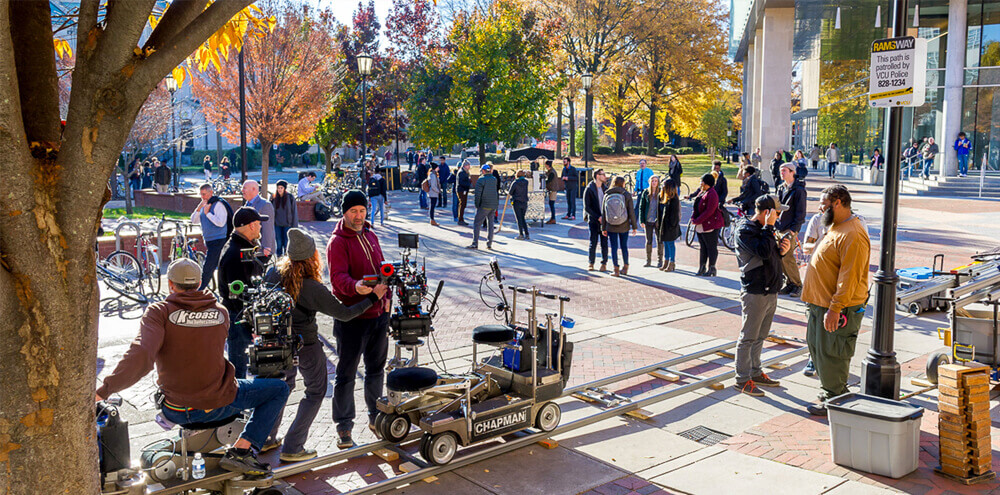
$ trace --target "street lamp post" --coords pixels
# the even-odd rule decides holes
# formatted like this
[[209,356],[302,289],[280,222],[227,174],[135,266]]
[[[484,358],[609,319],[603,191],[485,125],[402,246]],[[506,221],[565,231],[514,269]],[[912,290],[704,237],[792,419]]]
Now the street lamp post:
[[589,169],[589,159],[591,155],[592,143],[591,145],[592,135],[592,95],[590,90],[592,85],[593,78],[592,74],[588,73],[581,76],[581,84],[586,93],[585,108],[585,121],[584,152],[585,166]]
[[245,76],[245,68],[243,50],[241,47],[238,57],[238,69],[239,89],[240,105],[239,103],[240,121],[240,137],[241,159],[241,183],[247,182],[247,172],[248,168],[247,161],[247,141],[246,118]]
[[176,139],[174,109],[174,95],[178,88],[178,83],[171,73],[166,78],[166,85],[170,95],[171,123],[171,142],[173,146],[172,155],[173,180],[174,184],[174,190],[179,192],[179,177],[177,161],[178,145],[177,147]]
[[357,56],[358,70],[362,77],[363,114],[362,127],[362,148],[361,163],[363,164],[367,151],[366,135],[367,131],[366,120],[366,82],[367,76],[371,74],[373,62],[373,60],[371,56],[367,54],[361,54]]
[[[893,349],[897,275],[894,266],[896,247],[900,167],[896,166],[901,160],[901,133],[903,122],[903,107],[891,107],[888,112],[888,145],[885,171],[879,269],[873,278],[875,283],[874,297],[873,330],[870,348],[862,363],[861,380],[865,394],[898,400],[900,385],[900,367]],[[893,23],[893,38],[906,36],[905,21],[907,10],[907,0],[894,0]]]

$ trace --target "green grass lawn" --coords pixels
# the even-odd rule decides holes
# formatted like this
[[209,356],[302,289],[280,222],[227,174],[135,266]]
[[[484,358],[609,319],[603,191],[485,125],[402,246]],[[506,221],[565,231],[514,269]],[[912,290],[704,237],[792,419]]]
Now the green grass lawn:
[[189,219],[191,215],[186,215],[182,213],[171,211],[147,207],[134,207],[131,215],[127,214],[125,208],[105,208],[102,213],[103,218],[112,219],[116,219],[123,216],[126,216],[132,219],[136,219],[159,218],[165,214],[166,218],[181,219]]

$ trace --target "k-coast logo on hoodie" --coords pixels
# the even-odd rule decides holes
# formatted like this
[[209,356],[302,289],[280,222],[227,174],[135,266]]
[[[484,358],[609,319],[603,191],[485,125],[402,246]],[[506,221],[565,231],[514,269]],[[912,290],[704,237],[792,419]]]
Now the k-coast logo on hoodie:
[[192,327],[207,327],[225,324],[225,318],[221,311],[213,308],[201,311],[178,310],[169,314],[168,318],[171,323],[181,326]]

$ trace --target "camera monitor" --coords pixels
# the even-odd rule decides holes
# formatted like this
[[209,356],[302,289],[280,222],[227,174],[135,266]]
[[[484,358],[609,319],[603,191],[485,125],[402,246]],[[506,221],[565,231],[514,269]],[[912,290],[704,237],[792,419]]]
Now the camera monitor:
[[410,233],[398,233],[398,244],[400,248],[409,249],[418,249],[419,235]]

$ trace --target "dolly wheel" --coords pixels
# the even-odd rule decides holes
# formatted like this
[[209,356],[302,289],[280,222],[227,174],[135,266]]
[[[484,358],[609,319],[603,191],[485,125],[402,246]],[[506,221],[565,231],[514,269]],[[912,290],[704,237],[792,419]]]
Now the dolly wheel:
[[536,416],[535,426],[545,432],[549,432],[555,429],[559,424],[561,417],[561,410],[558,404],[551,402],[546,402],[539,410]]
[[382,434],[382,425],[387,415],[387,414],[381,411],[377,413],[373,423],[375,436],[379,439],[383,439]]
[[387,414],[381,422],[377,424],[378,431],[381,433],[381,438],[391,443],[397,443],[401,441],[406,437],[410,430],[411,422],[408,416],[396,414]]
[[455,434],[451,432],[441,432],[441,433],[430,435],[425,434],[422,440],[420,448],[420,452],[424,459],[434,465],[444,465],[450,462],[457,452],[458,440]]
[[934,353],[928,360],[925,369],[927,380],[931,383],[937,385],[938,383],[938,367],[945,364],[949,364],[950,360],[948,354],[943,352]]
[[913,302],[908,305],[908,312],[913,315],[918,315],[922,312],[922,308],[920,304],[916,302]]

